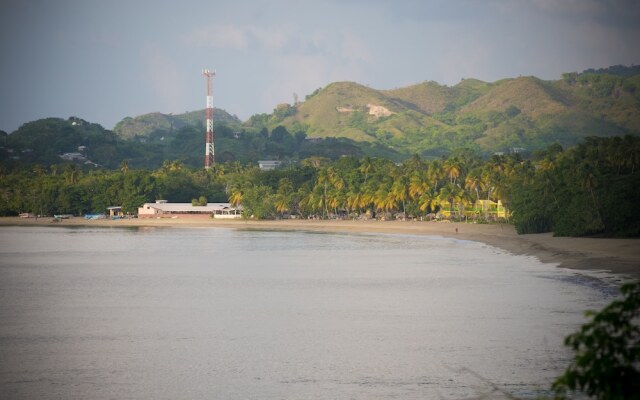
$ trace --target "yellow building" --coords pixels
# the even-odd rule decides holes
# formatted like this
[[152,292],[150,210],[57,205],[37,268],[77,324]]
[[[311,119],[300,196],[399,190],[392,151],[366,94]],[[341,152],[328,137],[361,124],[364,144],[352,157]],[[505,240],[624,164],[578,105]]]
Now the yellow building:
[[[478,200],[473,205],[465,207],[462,211],[463,215],[469,218],[507,219],[507,212],[500,199],[496,202],[489,200]],[[448,219],[451,215],[450,204],[442,204],[442,208],[438,212]],[[453,215],[457,215],[461,211],[455,208],[454,209]]]
[[122,218],[124,215],[123,211],[121,206],[110,206],[112,207],[107,207],[108,215],[109,218],[112,219]]

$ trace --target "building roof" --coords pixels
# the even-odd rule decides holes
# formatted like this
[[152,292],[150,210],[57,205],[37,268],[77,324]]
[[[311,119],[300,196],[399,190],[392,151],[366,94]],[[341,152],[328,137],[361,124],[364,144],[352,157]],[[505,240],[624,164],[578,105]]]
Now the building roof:
[[154,208],[160,210],[164,212],[170,212],[174,213],[179,212],[188,212],[211,213],[224,210],[240,209],[240,207],[233,207],[228,203],[209,203],[205,206],[195,206],[191,203],[145,203],[143,207],[147,207]]
[[263,170],[271,170],[275,169],[279,167],[283,164],[282,161],[278,160],[259,160],[258,163],[260,169]]

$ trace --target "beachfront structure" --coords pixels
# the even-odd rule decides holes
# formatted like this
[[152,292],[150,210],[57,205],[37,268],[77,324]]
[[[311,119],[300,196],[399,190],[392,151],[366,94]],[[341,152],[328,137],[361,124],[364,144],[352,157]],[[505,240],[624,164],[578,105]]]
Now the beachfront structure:
[[108,217],[112,219],[119,218],[120,218],[124,216],[124,214],[122,210],[122,206],[111,206],[106,208]]
[[242,209],[240,206],[236,207],[232,207],[230,203],[209,203],[203,206],[194,205],[191,203],[170,203],[165,200],[158,200],[154,203],[146,203],[138,208],[138,218],[206,218],[227,219],[240,218]]
[[[453,213],[455,215],[463,215],[468,218],[481,217],[485,217],[491,219],[507,219],[508,215],[508,211],[502,204],[501,199],[496,202],[490,200],[478,200],[473,204],[458,210],[457,204],[454,208]],[[441,214],[446,218],[451,218],[450,203],[442,203],[439,212]]]

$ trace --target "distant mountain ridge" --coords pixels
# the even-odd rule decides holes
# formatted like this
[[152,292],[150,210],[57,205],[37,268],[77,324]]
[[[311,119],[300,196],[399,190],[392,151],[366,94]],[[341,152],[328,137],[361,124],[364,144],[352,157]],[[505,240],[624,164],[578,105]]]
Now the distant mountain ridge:
[[[451,87],[428,81],[396,89],[378,90],[353,82],[335,82],[315,91],[296,104],[278,104],[270,114],[256,114],[243,122],[222,109],[214,109],[216,160],[250,162],[261,159],[297,160],[314,156],[336,158],[346,155],[380,157],[400,161],[414,154],[427,158],[445,156],[460,148],[469,148],[487,156],[497,152],[533,151],[555,143],[568,147],[581,142],[588,136],[640,135],[640,66],[615,66],[604,69],[562,74],[562,79],[549,81],[530,76],[504,79],[494,82],[466,79]],[[204,109],[180,114],[151,113],[122,119],[111,132],[98,125],[73,117],[68,119],[50,118],[26,123],[10,135],[0,132],[0,164],[9,166],[38,163],[46,166],[59,162],[64,154],[82,152],[82,156],[94,163],[113,169],[126,159],[132,167],[156,167],[166,160],[180,160],[193,167],[201,164],[204,145]]]
[[[198,110],[181,114],[165,114],[157,112],[137,116],[133,118],[127,117],[116,124],[113,130],[118,136],[125,139],[142,138],[147,137],[155,132],[162,132],[171,133],[180,129],[186,126],[199,126],[203,125],[205,117],[205,110]],[[230,114],[223,109],[214,108],[214,114],[216,122],[231,125],[235,124],[238,125],[242,123],[237,116]]]
[[[448,86],[429,81],[391,90],[378,90],[353,82],[334,82],[316,91],[297,104],[280,104],[269,114],[256,114],[243,123],[236,117],[216,108],[214,121],[240,129],[258,131],[262,129],[272,130],[283,125],[290,133],[303,132],[310,138],[343,138],[387,147],[403,154],[419,154],[429,157],[443,155],[459,147],[469,147],[484,153],[507,151],[514,148],[534,150],[556,142],[566,146],[574,145],[588,136],[611,136],[640,133],[640,66],[627,67],[618,65],[602,69],[563,74],[562,79],[547,81],[531,76],[504,79],[494,82],[485,82],[475,79],[464,79],[456,85]],[[113,131],[120,137],[128,139],[166,133],[184,126],[201,127],[204,120],[204,110],[175,115],[154,113],[125,119],[117,124]]]
[[[564,75],[561,80],[547,81],[534,77],[511,78],[489,83],[467,78],[454,86],[445,86],[431,81],[393,90],[377,90],[352,82],[335,82],[317,91],[303,102],[290,107],[295,109],[282,118],[277,118],[277,112],[265,118],[270,128],[281,125],[293,130],[303,128],[309,137],[345,137],[358,141],[375,142],[403,152],[434,156],[448,152],[457,147],[470,147],[486,153],[516,148],[537,149],[554,142],[569,146],[579,142],[588,136],[611,136],[640,133],[640,75],[632,75],[622,67],[611,68],[617,74],[583,72]],[[632,71],[638,71],[638,67],[627,67]]]

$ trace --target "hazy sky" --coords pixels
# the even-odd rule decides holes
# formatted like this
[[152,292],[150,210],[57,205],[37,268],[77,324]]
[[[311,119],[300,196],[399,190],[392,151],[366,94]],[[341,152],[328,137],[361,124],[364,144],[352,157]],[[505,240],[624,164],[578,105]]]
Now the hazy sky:
[[561,73],[620,64],[640,64],[640,2],[633,0],[563,0],[409,1],[395,0],[236,1],[0,0],[0,129],[12,133],[20,124],[40,118],[77,116],[111,129],[122,118],[151,112],[178,113],[205,108],[205,81],[200,72],[204,67],[218,70],[214,83],[214,105],[244,119],[255,113],[270,112],[280,102],[292,103],[294,92],[301,98],[333,81],[353,80],[377,89],[391,89],[430,80],[451,86],[470,76],[487,81],[530,74],[545,79],[560,79]]

